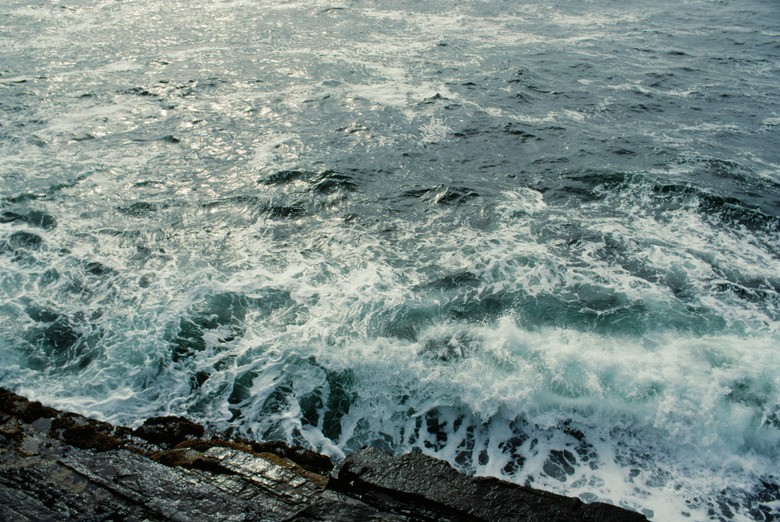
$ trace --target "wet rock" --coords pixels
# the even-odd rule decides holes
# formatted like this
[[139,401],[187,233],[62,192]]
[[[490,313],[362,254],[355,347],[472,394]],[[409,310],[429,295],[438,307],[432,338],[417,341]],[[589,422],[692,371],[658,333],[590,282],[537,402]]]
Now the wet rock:
[[281,441],[252,443],[253,450],[258,453],[272,453],[291,460],[306,469],[315,473],[324,474],[330,472],[333,468],[333,464],[330,458],[321,454],[304,448],[296,447],[292,447]]
[[494,478],[465,476],[459,473],[445,462],[417,453],[410,453],[395,457],[376,449],[366,448],[346,458],[328,485],[337,491],[350,491],[352,495],[375,507],[384,507],[390,511],[406,513],[411,517],[458,520],[515,521],[519,520],[570,521],[635,521],[646,520],[642,515],[602,503],[586,504],[579,500],[504,482]]
[[56,409],[44,406],[40,402],[34,401],[30,401],[0,387],[0,412],[8,416],[16,417],[25,422],[30,423],[40,418],[52,418],[60,414]]
[[194,423],[184,418],[175,416],[165,416],[161,417],[155,417],[147,419],[144,424],[133,432],[134,435],[153,443],[165,447],[173,447],[189,438],[196,438],[200,437],[204,434],[205,430],[203,426]]
[[398,514],[383,512],[367,504],[343,494],[332,491],[325,491],[317,500],[288,519],[290,522],[315,521],[380,521],[395,522],[408,521],[408,517]]
[[[270,521],[287,519],[308,506],[322,493],[325,480],[320,475],[318,483],[307,478],[308,473],[292,463],[280,465],[254,454],[250,445],[235,443],[236,448],[216,447],[207,443],[199,451],[192,448],[160,449],[149,454],[144,449],[150,447],[126,428],[116,427],[78,415],[59,412],[0,389],[0,520],[197,520]],[[183,418],[154,418],[145,424],[148,433],[163,433],[166,446],[181,435],[189,436],[200,427]]]

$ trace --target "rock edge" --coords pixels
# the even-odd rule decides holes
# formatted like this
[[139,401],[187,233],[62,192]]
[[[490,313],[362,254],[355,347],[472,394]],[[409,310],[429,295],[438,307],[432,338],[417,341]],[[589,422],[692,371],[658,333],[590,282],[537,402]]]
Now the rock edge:
[[367,447],[347,457],[335,471],[329,457],[280,442],[257,442],[227,437],[181,417],[154,417],[135,430],[47,407],[0,388],[0,519],[9,521],[68,520],[98,521],[111,520],[209,520],[244,521],[369,520],[612,521],[646,521],[640,514],[603,503],[585,504],[579,500],[484,477],[462,475],[445,462],[417,453],[395,456]]

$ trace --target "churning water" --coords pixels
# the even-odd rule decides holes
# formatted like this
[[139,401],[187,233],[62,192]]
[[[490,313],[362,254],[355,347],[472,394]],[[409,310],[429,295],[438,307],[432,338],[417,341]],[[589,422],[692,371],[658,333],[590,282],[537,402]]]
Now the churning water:
[[256,439],[282,439],[340,457],[368,443],[398,453],[418,448],[468,473],[491,475],[556,492],[624,505],[657,520],[770,520],[780,516],[780,7],[775,0],[507,0],[315,0],[4,0],[0,19],[0,384],[52,405],[132,426],[153,415],[178,414]]

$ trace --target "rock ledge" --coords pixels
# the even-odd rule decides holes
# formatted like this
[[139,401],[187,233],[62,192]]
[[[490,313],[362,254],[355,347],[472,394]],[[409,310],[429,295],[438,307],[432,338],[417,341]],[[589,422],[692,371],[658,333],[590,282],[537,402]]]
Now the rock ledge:
[[445,462],[417,453],[393,456],[369,447],[351,455],[334,471],[329,457],[305,449],[291,447],[281,442],[259,442],[231,439],[180,417],[155,417],[133,430],[47,407],[0,388],[0,519],[5,521],[204,520],[237,521],[376,520],[607,521],[638,521],[647,519],[637,513],[602,503],[585,504],[579,500],[511,484],[493,478],[471,477],[458,473]]

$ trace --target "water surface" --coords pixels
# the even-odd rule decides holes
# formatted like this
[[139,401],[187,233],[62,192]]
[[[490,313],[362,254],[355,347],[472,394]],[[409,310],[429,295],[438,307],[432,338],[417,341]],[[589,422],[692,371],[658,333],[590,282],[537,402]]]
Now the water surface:
[[0,385],[56,406],[134,427],[151,415],[177,414],[255,439],[284,439],[340,458],[367,443],[398,453],[418,448],[464,471],[639,510],[654,520],[767,520],[779,517],[780,391],[780,9],[774,1],[483,1],[479,2],[202,0],[69,1],[7,0],[0,19]]

